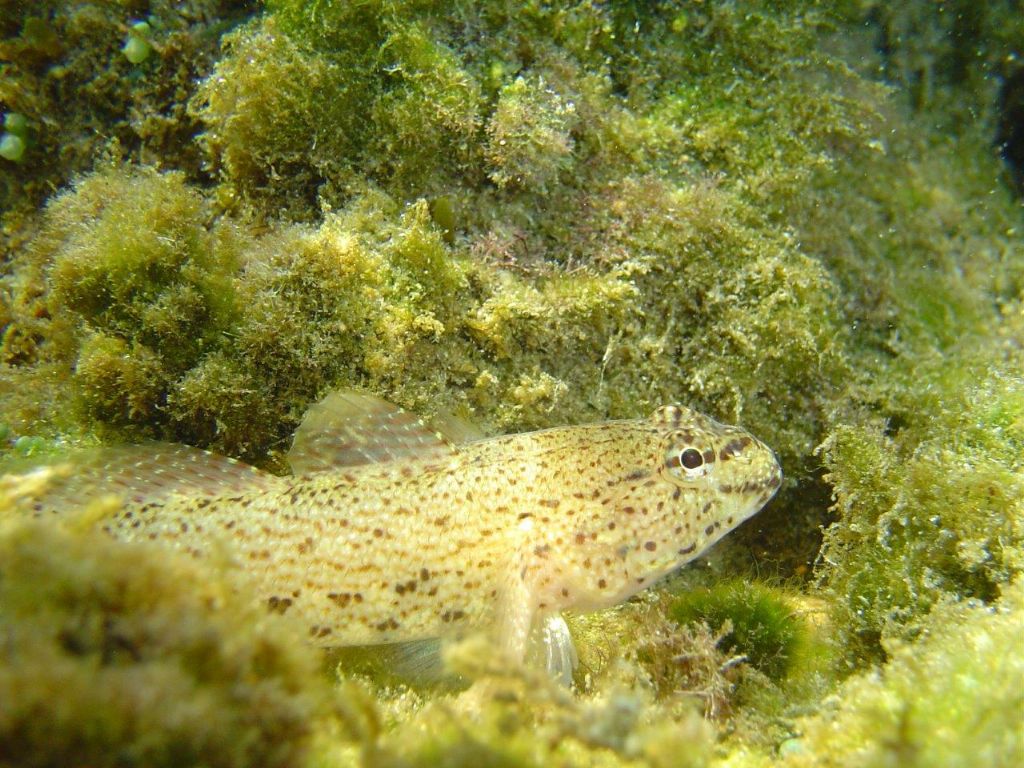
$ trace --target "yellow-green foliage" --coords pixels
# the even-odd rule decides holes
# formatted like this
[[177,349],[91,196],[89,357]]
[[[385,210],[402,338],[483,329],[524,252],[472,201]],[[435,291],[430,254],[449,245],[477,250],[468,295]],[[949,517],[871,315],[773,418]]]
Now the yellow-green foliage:
[[572,104],[564,99],[541,79],[529,80],[519,77],[501,90],[495,110],[487,126],[488,141],[485,149],[489,166],[489,177],[500,189],[511,186],[533,189],[542,193],[556,177],[559,171],[568,167],[574,144],[571,133],[575,110]]
[[[156,164],[186,171],[193,177],[200,172],[201,152],[193,140],[195,125],[187,115],[187,97],[208,72],[221,30],[230,24],[231,3],[220,0],[195,0],[186,14],[172,3],[101,0],[85,4],[51,0],[28,3],[4,0],[0,4],[0,60],[4,72],[0,82],[1,109],[21,113],[27,118],[27,150],[18,165],[4,161],[0,169],[0,208],[9,226],[18,223],[57,189],[92,167],[102,153],[112,157],[143,156]],[[133,65],[121,51],[130,25],[145,19],[151,27],[145,38],[153,50],[143,63]],[[0,250],[10,245],[0,240]]]
[[234,194],[246,199],[258,193],[269,198],[278,215],[307,215],[311,206],[315,206],[317,190],[326,178],[343,179],[369,118],[366,101],[366,87],[348,66],[310,50],[303,42],[275,30],[272,20],[263,29],[244,28],[225,37],[228,55],[221,59],[215,75],[205,81],[192,108],[208,127],[201,138],[206,152],[215,159],[215,170],[234,181],[224,203],[230,205]]
[[[51,205],[42,231],[26,254],[51,287],[46,302],[63,321],[46,329],[54,355],[67,355],[87,415],[105,424],[131,425],[254,457],[289,432],[305,405],[330,386],[367,383],[419,408],[446,389],[450,404],[461,401],[489,413],[491,424],[506,427],[543,426],[558,408],[564,421],[602,414],[639,415],[689,389],[693,403],[746,423],[771,442],[787,460],[806,454],[814,442],[814,420],[778,421],[776,408],[821,403],[841,370],[827,274],[775,237],[757,236],[743,218],[754,215],[740,200],[706,189],[683,193],[654,182],[609,186],[606,207],[582,225],[606,228],[604,264],[583,273],[516,276],[467,259],[433,222],[424,201],[401,210],[390,197],[370,189],[318,225],[280,226],[258,237],[244,236],[226,218],[211,222],[200,197],[176,175],[122,168],[91,176]],[[68,344],[68,314],[80,318]],[[572,396],[578,390],[592,393],[586,401]],[[770,384],[773,400],[759,396]]]
[[1021,628],[1024,623],[1024,591],[1020,582],[1005,587],[1003,597],[987,608],[976,602],[942,605],[927,619],[924,639],[914,644],[891,644],[892,660],[882,671],[861,674],[846,682],[823,713],[797,723],[798,739],[785,745],[789,758],[782,764],[799,768],[842,766],[852,768],[895,765],[908,768],[967,768],[980,765],[1002,768],[1017,767],[1024,752],[1024,730],[1021,726],[1021,713],[1024,708],[1024,655],[1020,654]]
[[236,585],[166,551],[152,546],[115,544],[102,534],[71,534],[49,523],[6,525],[0,535],[0,628],[5,652],[0,657],[0,764],[27,766],[69,765],[118,766],[131,765],[296,766],[307,753],[312,732],[328,713],[329,693],[300,637],[248,604]]
[[672,615],[672,593],[654,590],[611,611],[572,617],[571,626],[579,658],[575,681],[580,691],[597,696],[620,689],[647,691],[667,713],[698,704],[707,720],[720,721],[734,714],[740,688],[747,682],[757,683],[766,678],[754,672],[758,680],[751,680],[751,668],[735,659],[723,642],[725,633],[698,621],[685,625],[679,624]]
[[[250,24],[226,38],[230,52],[198,91],[192,110],[206,125],[202,142],[225,182],[226,192],[262,206],[270,202],[274,216],[286,211],[300,218],[317,209],[318,195],[328,205],[346,196],[356,173],[391,179],[393,191],[423,194],[465,167],[478,152],[481,92],[476,80],[464,71],[458,56],[417,23],[388,12],[377,15],[362,4],[331,3],[331,27],[293,34],[295,21],[282,11],[281,26],[273,15]],[[316,13],[316,7],[298,11]]]
[[909,373],[895,374],[880,388],[880,409],[886,418],[864,418],[860,423],[837,426],[823,447],[836,497],[839,521],[827,530],[821,569],[837,599],[832,608],[855,653],[871,655],[880,636],[907,632],[906,626],[946,596],[992,598],[1003,583],[1024,568],[1024,385],[1018,362],[996,366],[988,356],[962,352],[953,366],[947,358],[936,358]]
[[540,670],[511,670],[485,641],[475,637],[447,649],[445,656],[449,669],[474,683],[462,693],[424,700],[408,692],[385,693],[382,702],[385,718],[395,721],[374,742],[373,764],[391,766],[474,766],[478,765],[521,766],[638,766],[696,768],[710,764],[713,729],[701,718],[694,698],[672,692],[659,702],[649,684],[626,686],[623,679],[596,694],[568,691]]
[[[442,191],[458,213],[445,222],[444,260],[475,255],[463,303],[433,333],[440,350],[421,362],[441,362],[449,374],[443,382],[417,363],[396,371],[395,357],[338,360],[323,378],[368,382],[407,402],[421,401],[440,386],[464,389],[463,399],[501,426],[534,426],[598,414],[635,415],[667,400],[686,399],[727,419],[741,419],[771,442],[790,466],[800,466],[822,434],[821,416],[844,369],[833,279],[758,206],[782,188],[776,178],[788,166],[801,182],[838,139],[867,143],[857,132],[872,106],[851,99],[809,98],[801,79],[821,64],[788,59],[789,45],[808,46],[815,29],[802,18],[720,8],[696,10],[680,27],[678,11],[617,4],[606,9],[586,4],[558,10],[528,3],[514,15],[468,3],[440,8],[434,4],[281,2],[234,34],[227,52],[193,104],[206,129],[202,140],[230,197],[239,196],[259,215],[312,216],[320,208],[345,211]],[[741,162],[718,163],[701,131],[732,124],[719,140],[741,146],[755,139],[724,112],[764,102],[780,104],[771,130],[755,136],[759,151]],[[722,188],[702,178],[710,170],[749,174],[750,184]],[[422,309],[392,307],[388,323],[407,328]],[[740,52],[740,68],[718,73],[711,62]],[[740,89],[733,98],[710,100],[695,96],[727,86]],[[490,264],[513,269],[527,280],[482,267]],[[389,196],[367,195],[367,176]],[[432,376],[429,386],[409,380],[418,374]]]
[[88,415],[103,422],[122,425],[144,421],[155,424],[161,417],[160,410],[171,380],[157,353],[150,347],[101,333],[94,333],[83,341],[74,364],[74,375],[80,399]]
[[109,168],[82,180],[73,191],[57,198],[48,207],[43,232],[33,243],[28,257],[46,276],[50,286],[49,309],[54,316],[79,318],[82,341],[76,356],[74,380],[88,414],[108,424],[160,423],[168,386],[219,341],[234,312],[230,280],[237,267],[238,245],[230,225],[208,227],[204,199],[176,173],[161,174],[145,169],[123,171]]
[[181,173],[159,174],[148,168],[128,171],[110,170],[92,175],[78,184],[72,193],[58,197],[48,208],[46,234],[35,241],[37,259],[53,264],[49,271],[55,312],[74,311],[91,330],[132,339],[158,350],[172,372],[192,364],[225,325],[234,307],[224,294],[230,289],[229,279],[237,265],[237,244],[232,241],[230,227],[206,228],[208,217],[202,196],[185,184]]
[[[432,228],[425,203],[410,208],[399,222],[382,230],[359,218],[357,210],[327,218],[319,228],[295,226],[260,241],[246,254],[247,264],[235,284],[238,303],[253,310],[242,314],[218,352],[208,355],[182,379],[179,391],[171,397],[170,413],[204,442],[219,442],[233,451],[258,452],[282,432],[282,418],[294,422],[310,399],[336,382],[370,380],[382,385],[402,381],[409,367],[428,372],[445,349],[435,343],[451,332],[449,318],[465,285],[464,266],[450,258],[439,232]],[[435,373],[444,381],[445,370]]]
[[381,93],[367,117],[375,122],[376,135],[367,147],[366,170],[370,175],[390,177],[396,193],[423,194],[475,163],[478,153],[481,94],[479,84],[464,68],[459,56],[417,24],[410,23],[391,32],[381,45],[378,63],[382,70]]

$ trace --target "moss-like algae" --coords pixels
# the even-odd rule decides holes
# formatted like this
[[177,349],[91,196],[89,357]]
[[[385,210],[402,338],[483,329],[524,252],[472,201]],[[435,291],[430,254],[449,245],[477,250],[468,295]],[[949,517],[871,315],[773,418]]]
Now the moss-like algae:
[[[27,152],[18,166],[5,162],[0,169],[0,207],[10,228],[17,225],[54,190],[67,184],[75,175],[94,168],[98,156],[134,157],[184,170],[193,175],[200,173],[201,153],[192,139],[197,124],[188,116],[187,98],[210,69],[221,33],[236,23],[239,12],[248,12],[247,4],[229,0],[197,0],[185,11],[169,2],[142,3],[107,0],[85,4],[48,0],[28,4],[7,0],[0,4],[0,62],[4,75],[0,83],[0,105],[25,116],[29,127]],[[145,17],[151,28],[146,38],[154,52],[140,65],[131,64],[121,50],[131,25]],[[6,237],[0,243],[7,251]]]
[[786,766],[875,766],[884,765],[953,767],[979,765],[1007,768],[1018,764],[1024,751],[1024,735],[1019,724],[1024,702],[1024,657],[1020,652],[1020,628],[1024,618],[1024,593],[1019,582],[1006,587],[1003,595],[988,608],[975,601],[942,605],[929,618],[924,639],[914,644],[894,643],[890,648],[893,660],[880,671],[862,674],[848,680],[822,713],[799,722],[800,737],[786,745]]
[[104,766],[145,765],[294,766],[306,756],[319,719],[329,718],[331,693],[317,673],[315,662],[296,638],[233,595],[230,584],[157,547],[116,545],[101,534],[73,534],[48,524],[6,526],[0,536],[0,631],[6,648],[0,666],[0,764],[42,766],[76,763]]
[[[973,597],[989,600],[1024,564],[1024,516],[1021,462],[1024,457],[1024,387],[1016,370],[1007,370],[989,358],[962,353],[956,369],[940,358],[924,363],[911,374],[894,372],[881,405],[887,419],[867,418],[858,423],[837,426],[823,446],[841,519],[826,532],[822,570],[838,600],[832,605],[854,656],[881,650],[878,638],[918,631],[915,621],[946,596]],[[925,376],[933,388],[923,390],[900,378]]]
[[783,595],[775,594],[766,587],[739,582],[726,581],[708,589],[696,589],[680,595],[670,606],[670,614],[678,623],[704,622],[714,629],[725,632],[721,642],[723,650],[742,656],[756,669],[775,680],[783,680],[805,651],[804,647],[808,641],[806,629],[801,618]]
[[[789,678],[734,662],[724,636],[665,619],[669,597],[576,622],[584,663],[579,702],[515,681],[456,699],[430,695],[403,710],[402,695],[376,690],[382,711],[366,700],[360,747],[322,732],[314,762],[454,765],[485,759],[510,764],[711,761],[710,732],[692,724],[692,698],[717,719],[723,765],[767,765],[779,743],[792,758],[822,764],[842,762],[860,743],[878,764],[898,753],[924,766],[930,721],[971,742],[947,699],[974,693],[920,684],[908,660],[921,653],[929,669],[977,674],[992,659],[980,650],[970,659],[947,638],[931,641],[944,618],[966,633],[985,626],[1000,643],[1012,596],[997,597],[1023,568],[1021,337],[1024,334],[1020,204],[1000,185],[1000,166],[989,147],[997,120],[993,77],[1011,74],[1020,19],[1003,3],[951,12],[927,4],[268,2],[266,12],[236,27],[211,59],[220,32],[231,26],[232,4],[193,4],[194,20],[151,8],[154,52],[136,71],[117,51],[127,29],[120,4],[69,10],[62,3],[3,15],[1,102],[28,117],[28,146],[22,162],[2,169],[5,200],[0,404],[15,446],[112,439],[116,434],[184,440],[272,466],[305,407],[329,388],[356,384],[427,414],[437,408],[473,417],[491,431],[636,415],[674,399],[743,424],[778,451],[789,480],[779,499],[715,553],[710,566],[686,581],[708,586],[707,617],[730,612],[730,594],[715,581],[755,572],[785,584],[776,604],[827,606],[809,651],[793,654]],[[838,691],[840,715],[798,726],[795,716],[817,706],[831,684],[828,661],[841,660],[834,675],[878,665],[880,678],[858,678]],[[906,715],[875,740],[871,686],[857,681],[879,679]],[[832,744],[825,737],[836,721],[849,724],[850,742]],[[468,676],[483,682],[508,672],[475,666]],[[995,709],[989,720],[997,741],[1010,727]],[[686,751],[678,734],[693,732],[699,747]],[[978,600],[976,608],[949,608],[951,601]],[[31,207],[57,187],[43,212]]]

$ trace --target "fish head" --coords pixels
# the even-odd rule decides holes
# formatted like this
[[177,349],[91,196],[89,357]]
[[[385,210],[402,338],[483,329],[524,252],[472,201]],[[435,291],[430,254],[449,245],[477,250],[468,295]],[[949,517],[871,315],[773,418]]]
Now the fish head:
[[774,496],[782,481],[782,471],[776,455],[768,446],[740,427],[722,424],[707,416],[681,405],[669,405],[656,410],[649,419],[662,435],[662,462],[658,473],[665,484],[663,490],[670,493],[679,513],[685,516],[699,516],[704,524],[715,527],[717,539],[757,512]]
[[631,422],[635,442],[632,462],[622,467],[621,480],[606,489],[604,539],[614,536],[615,553],[634,591],[698,556],[741,523],[756,513],[773,497],[781,484],[782,474],[778,459],[769,447],[742,428],[723,424],[682,405],[670,405],[659,408],[647,419]]

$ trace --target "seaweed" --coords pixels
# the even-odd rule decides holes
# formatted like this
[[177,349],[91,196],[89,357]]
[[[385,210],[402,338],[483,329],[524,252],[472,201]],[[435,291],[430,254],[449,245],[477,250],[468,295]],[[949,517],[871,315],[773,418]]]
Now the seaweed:
[[213,766],[286,766],[303,761],[309,755],[317,721],[331,717],[333,694],[294,632],[250,608],[237,594],[239,585],[155,546],[115,544],[101,533],[71,532],[48,523],[6,524],[0,538],[3,562],[0,590],[0,630],[6,651],[0,665],[0,762],[39,767],[78,761],[100,766],[205,764]]

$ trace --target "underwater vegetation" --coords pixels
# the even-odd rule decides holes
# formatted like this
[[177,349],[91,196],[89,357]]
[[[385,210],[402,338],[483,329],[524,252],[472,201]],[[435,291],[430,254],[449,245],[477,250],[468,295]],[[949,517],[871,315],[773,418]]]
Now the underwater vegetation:
[[231,586],[158,547],[117,547],[103,535],[70,533],[49,525],[7,526],[0,537],[3,570],[0,586],[0,628],[5,648],[0,667],[0,764],[38,767],[75,761],[100,766],[133,765],[292,766],[306,757],[317,720],[330,714],[331,691],[318,673],[315,659],[293,642],[293,635],[256,610],[244,608],[232,595]]
[[198,126],[188,115],[184,96],[192,90],[196,79],[209,73],[221,34],[253,9],[245,0],[198,0],[185,4],[112,0],[84,3],[43,0],[29,4],[7,0],[0,4],[0,106],[5,114],[18,114],[24,121],[24,150],[15,174],[0,174],[0,209],[15,220],[29,213],[76,174],[91,171],[98,156],[133,159],[158,165],[173,158],[172,166],[198,173],[202,159],[191,138]]
[[794,607],[786,601],[784,594],[775,594],[767,587],[742,581],[724,581],[709,588],[689,590],[679,595],[669,607],[669,615],[680,624],[695,622],[706,623],[712,630],[724,630],[718,645],[726,652],[743,656],[750,666],[775,680],[784,678],[803,652],[807,641],[808,628]]
[[[641,599],[597,616],[570,617],[582,656],[574,694],[494,663],[468,640],[448,655],[468,687],[456,693],[412,690],[346,672],[334,681],[290,630],[239,608],[224,575],[48,522],[5,528],[0,539],[0,632],[25,665],[0,658],[0,723],[21,756],[44,754],[42,737],[26,725],[55,709],[55,669],[77,682],[61,691],[67,741],[39,765],[124,742],[124,761],[242,763],[404,765],[767,765],[779,760],[799,765],[1012,765],[1020,753],[1020,574],[1024,566],[1024,231],[1012,121],[1024,36],[1019,3],[729,2],[298,2],[47,2],[0,2],[0,281],[0,427],[8,458],[61,452],[72,446],[156,438],[193,443],[279,471],[290,435],[309,404],[336,387],[361,387],[424,415],[450,410],[492,433],[643,414],[674,400],[749,429],[777,451],[788,480],[779,497],[700,565]],[[237,735],[235,752],[206,755],[212,728]],[[130,734],[120,713],[138,703],[148,715]],[[270,743],[251,728],[254,718],[276,723]],[[194,662],[199,649],[218,660],[216,671]],[[97,701],[104,688],[127,698]]]
[[1024,702],[1020,681],[1024,675],[1024,659],[1019,649],[1023,591],[1019,581],[1007,586],[1000,598],[987,607],[976,601],[942,605],[928,617],[924,639],[914,644],[897,643],[889,647],[893,659],[883,669],[857,675],[845,682],[823,712],[798,722],[799,737],[783,744],[784,766],[888,765],[950,767],[972,765],[1010,766],[1018,764],[1024,749],[1024,739],[1019,718]]

